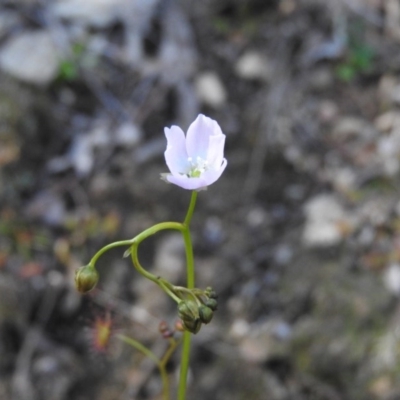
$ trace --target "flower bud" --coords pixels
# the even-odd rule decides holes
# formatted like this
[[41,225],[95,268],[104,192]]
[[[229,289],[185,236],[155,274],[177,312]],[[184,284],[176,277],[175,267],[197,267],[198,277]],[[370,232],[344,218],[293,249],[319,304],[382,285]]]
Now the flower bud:
[[212,310],[212,311],[216,311],[218,305],[216,300],[212,298],[206,300],[205,305],[206,306]]
[[81,267],[75,271],[75,285],[78,291],[83,294],[88,292],[92,290],[97,284],[99,279],[99,275],[94,267],[90,265],[86,265]]
[[183,300],[179,302],[178,307],[179,316],[180,316],[182,320],[189,319],[198,319],[199,317],[198,306],[194,301],[188,300]]
[[173,332],[170,329],[166,321],[161,321],[159,325],[159,330],[163,338],[166,339],[170,338],[173,336]]
[[185,329],[182,321],[181,320],[177,320],[179,321],[176,321],[174,326],[176,331],[183,332],[184,332]]
[[199,308],[199,312],[200,320],[205,324],[206,324],[210,323],[213,317],[213,310],[210,308],[204,305],[201,305]]
[[194,334],[198,333],[201,327],[202,322],[201,322],[200,318],[196,318],[198,319],[186,320],[182,320],[183,325],[186,330]]
[[201,326],[201,321],[199,315],[199,310],[198,306],[194,301],[188,300],[182,300],[178,305],[178,312],[183,324],[184,328],[190,332],[196,334],[200,330]]
[[212,288],[213,287],[209,286],[205,289],[204,294],[208,297],[213,299],[217,299],[218,297],[216,293]]

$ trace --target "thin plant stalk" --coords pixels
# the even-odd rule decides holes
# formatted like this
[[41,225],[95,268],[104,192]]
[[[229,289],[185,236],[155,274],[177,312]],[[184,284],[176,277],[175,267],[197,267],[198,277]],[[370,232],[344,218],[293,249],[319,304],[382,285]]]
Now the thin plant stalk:
[[[188,211],[183,224],[183,228],[182,232],[184,240],[186,255],[187,281],[187,288],[192,290],[195,286],[195,281],[194,264],[193,249],[189,227],[197,199],[197,191],[193,191]],[[191,332],[185,331],[183,335],[182,355],[181,356],[180,373],[178,389],[178,400],[186,400],[186,395],[187,379],[189,366],[191,339]]]
[[176,340],[170,341],[170,345],[161,361],[152,351],[142,344],[134,339],[121,334],[118,337],[118,338],[129,345],[133,347],[142,353],[149,358],[154,361],[158,368],[161,376],[163,389],[162,390],[164,400],[170,400],[170,388],[168,376],[166,369],[166,365],[173,352],[176,348],[178,344]]

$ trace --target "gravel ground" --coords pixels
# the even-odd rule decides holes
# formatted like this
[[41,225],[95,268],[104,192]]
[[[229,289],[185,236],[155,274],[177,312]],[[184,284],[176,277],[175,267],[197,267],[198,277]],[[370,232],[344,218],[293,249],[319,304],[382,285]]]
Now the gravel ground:
[[[120,332],[143,342],[159,355],[167,346],[157,330],[161,319],[173,325],[177,317],[176,307],[155,285],[139,276],[119,249],[108,252],[98,263],[100,282],[98,288],[84,297],[76,292],[73,282],[74,271],[108,242],[130,238],[159,221],[183,221],[191,193],[159,180],[160,173],[168,171],[163,158],[166,142],[162,128],[176,124],[185,130],[200,112],[218,121],[227,138],[225,152],[229,165],[220,180],[200,194],[192,224],[198,287],[213,286],[219,295],[219,307],[212,322],[193,338],[189,399],[348,400],[394,400],[399,398],[400,290],[400,6],[396,0],[269,0],[176,1],[172,0],[56,0],[6,0],[0,3],[0,394],[2,400],[97,400],[160,399],[160,378],[152,362],[117,340]],[[184,284],[184,246],[177,232],[165,232],[145,241],[140,250],[142,265],[177,284]],[[99,322],[112,327],[104,349],[95,340]],[[173,382],[180,361],[177,353],[168,367]]]

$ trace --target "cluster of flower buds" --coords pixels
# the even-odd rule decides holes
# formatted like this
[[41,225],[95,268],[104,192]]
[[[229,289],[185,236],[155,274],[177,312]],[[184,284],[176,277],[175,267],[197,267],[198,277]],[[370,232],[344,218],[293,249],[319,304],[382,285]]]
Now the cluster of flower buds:
[[213,313],[217,310],[217,296],[210,286],[205,289],[207,290],[194,289],[190,291],[190,297],[187,296],[178,303],[178,312],[183,324],[183,327],[188,331],[195,334],[200,330],[202,323],[206,324],[210,323],[213,317]]

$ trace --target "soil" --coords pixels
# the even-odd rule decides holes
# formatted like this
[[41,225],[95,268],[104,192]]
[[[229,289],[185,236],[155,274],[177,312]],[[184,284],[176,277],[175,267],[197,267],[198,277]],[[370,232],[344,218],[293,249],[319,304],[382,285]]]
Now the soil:
[[[50,1],[4,1],[0,10],[0,400],[97,400],[160,399],[161,381],[153,362],[118,339],[121,334],[136,338],[160,356],[168,345],[157,328],[164,319],[172,328],[178,317],[175,303],[134,270],[122,247],[108,252],[98,261],[99,286],[84,297],[75,290],[73,273],[107,243],[131,238],[158,222],[184,220],[191,193],[161,180],[160,173],[166,172],[164,127],[179,125],[185,130],[200,112],[216,120],[226,135],[227,168],[222,177],[199,196],[192,223],[197,288],[213,287],[218,294],[218,308],[211,323],[194,336],[188,399],[349,400],[400,399],[399,357],[400,227],[399,177],[400,169],[400,10],[396,1],[249,0],[189,1],[132,2],[144,15],[133,20],[124,15],[124,1],[116,0],[107,23],[96,22],[97,14],[82,17],[58,15]],[[52,33],[61,55],[56,74],[44,84],[15,75],[1,65],[6,46],[16,34],[41,30]],[[184,247],[178,232],[162,232],[142,243],[139,254],[143,267],[180,285],[185,285]],[[173,387],[179,366],[179,350],[167,365]],[[138,41],[141,52],[132,56],[132,38]],[[107,334],[99,339],[100,326]]]

